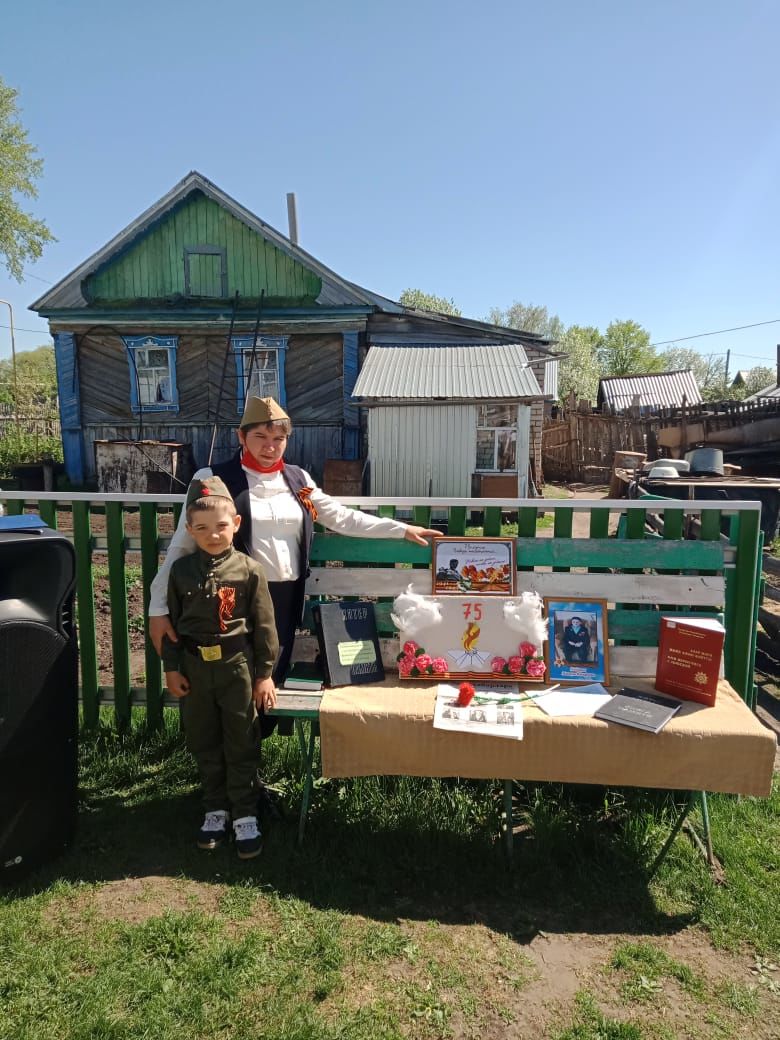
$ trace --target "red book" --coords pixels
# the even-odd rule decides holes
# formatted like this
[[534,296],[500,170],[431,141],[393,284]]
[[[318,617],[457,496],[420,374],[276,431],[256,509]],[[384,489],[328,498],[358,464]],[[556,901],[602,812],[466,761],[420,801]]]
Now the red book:
[[679,618],[662,616],[660,620],[659,643],[655,684],[656,689],[683,699],[691,700],[712,706],[715,702],[726,629],[714,618]]

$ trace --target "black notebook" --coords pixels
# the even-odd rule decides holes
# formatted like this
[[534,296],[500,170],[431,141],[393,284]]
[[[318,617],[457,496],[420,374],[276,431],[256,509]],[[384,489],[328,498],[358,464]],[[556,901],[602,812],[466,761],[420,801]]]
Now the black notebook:
[[314,604],[312,611],[327,685],[334,686],[376,682],[383,680],[385,676],[378,639],[373,602],[363,601]]
[[681,707],[682,702],[675,699],[628,688],[623,688],[593,714],[595,718],[637,728],[657,734]]

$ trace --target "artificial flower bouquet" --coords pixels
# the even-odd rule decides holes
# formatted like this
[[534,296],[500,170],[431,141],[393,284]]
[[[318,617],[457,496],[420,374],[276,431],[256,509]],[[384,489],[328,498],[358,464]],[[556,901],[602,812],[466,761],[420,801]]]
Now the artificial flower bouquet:
[[[541,648],[530,642],[522,641],[517,648],[517,652],[506,657],[494,656],[490,663],[493,676],[504,681],[543,682],[546,672],[546,665],[542,655]],[[450,677],[450,669],[446,658],[439,656],[434,658],[413,640],[406,640],[396,658],[400,678],[428,678],[442,681]]]
[[491,661],[491,670],[497,677],[528,680],[543,680],[546,672],[546,665],[540,648],[530,642],[524,641],[518,645],[517,653],[506,658],[499,656],[493,657]]

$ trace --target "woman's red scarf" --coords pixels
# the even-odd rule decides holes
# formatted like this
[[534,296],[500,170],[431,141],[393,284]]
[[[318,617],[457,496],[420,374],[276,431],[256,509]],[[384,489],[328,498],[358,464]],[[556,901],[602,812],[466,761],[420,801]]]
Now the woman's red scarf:
[[242,466],[250,470],[263,474],[268,474],[280,472],[284,469],[284,460],[280,457],[275,464],[270,467],[262,467],[259,463],[250,453],[246,448],[242,453],[240,461]]

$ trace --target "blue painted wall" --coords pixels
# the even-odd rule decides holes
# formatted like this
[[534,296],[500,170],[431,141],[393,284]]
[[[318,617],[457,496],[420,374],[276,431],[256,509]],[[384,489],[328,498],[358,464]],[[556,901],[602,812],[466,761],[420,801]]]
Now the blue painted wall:
[[57,379],[64,460],[67,476],[70,482],[75,485],[83,484],[85,477],[85,465],[81,418],[81,413],[76,342],[74,334],[61,332],[54,335]]

